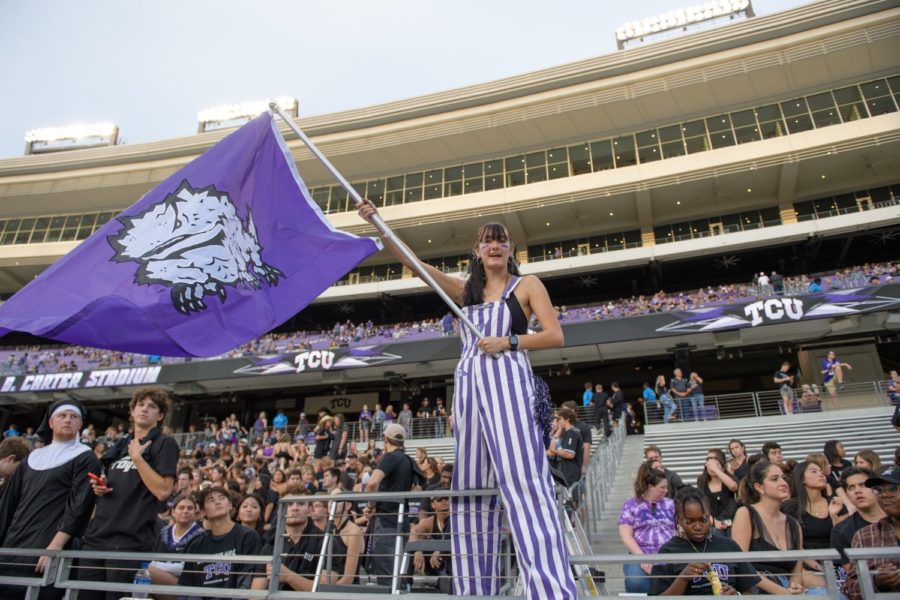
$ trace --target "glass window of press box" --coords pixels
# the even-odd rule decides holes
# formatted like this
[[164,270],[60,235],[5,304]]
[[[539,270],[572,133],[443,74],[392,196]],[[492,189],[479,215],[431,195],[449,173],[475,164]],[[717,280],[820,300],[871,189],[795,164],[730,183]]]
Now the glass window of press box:
[[[529,184],[652,162],[801,132],[895,112],[900,100],[900,74],[731,112],[611,137],[527,152],[523,154],[353,182],[354,189],[381,207],[443,198]],[[84,240],[114,216],[113,211],[81,214],[0,219],[0,245]],[[326,214],[356,210],[352,200],[341,186],[333,185],[310,188],[312,198]],[[811,213],[804,207],[802,214],[822,214],[818,210]]]

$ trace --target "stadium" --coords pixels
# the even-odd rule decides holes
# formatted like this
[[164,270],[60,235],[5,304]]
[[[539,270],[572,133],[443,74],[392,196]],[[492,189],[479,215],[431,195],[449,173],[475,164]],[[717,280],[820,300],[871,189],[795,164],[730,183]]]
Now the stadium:
[[[771,374],[786,360],[796,369],[796,423],[783,430],[785,451],[817,452],[825,434],[811,433],[815,424],[845,440],[849,452],[871,446],[892,465],[895,431],[882,432],[890,418],[887,373],[900,367],[900,286],[897,277],[900,210],[900,9],[892,0],[821,0],[779,13],[735,19],[706,29],[644,42],[637,33],[618,52],[490,82],[369,107],[295,120],[361,195],[373,201],[392,230],[430,266],[462,276],[472,257],[475,231],[488,220],[503,223],[512,238],[520,271],[540,277],[561,317],[564,347],[531,352],[533,370],[547,382],[554,405],[581,400],[586,382],[618,382],[650,443],[661,444],[683,475],[698,475],[697,453],[714,443],[784,426],[784,404]],[[459,356],[459,323],[446,324],[447,307],[411,271],[381,251],[362,263],[277,330],[230,353],[209,359],[176,359],[69,347],[16,332],[4,337],[0,351],[0,427],[36,428],[49,404],[71,396],[85,404],[98,432],[127,423],[134,386],[159,385],[176,400],[165,423],[182,443],[202,443],[204,427],[235,416],[249,427],[261,412],[286,415],[290,427],[321,410],[345,414],[355,442],[362,407],[418,405],[423,398],[441,399],[452,413],[454,372]],[[154,142],[40,152],[30,145],[26,156],[0,160],[0,295],[7,299],[137,199],[235,130],[227,127]],[[285,124],[278,123],[312,198],[335,228],[358,235],[376,236],[374,228],[359,218],[352,199]],[[704,423],[663,423],[662,411],[640,401],[643,383],[671,377],[674,368],[704,376],[705,416],[722,422],[703,442]],[[640,437],[618,441],[623,478],[611,474],[599,505],[589,509],[586,537],[608,553],[618,552],[609,505],[640,463]],[[819,366],[830,350],[854,367],[836,400],[829,401]],[[433,455],[452,457],[452,440],[442,431],[418,436]],[[804,396],[802,384],[822,386],[821,398]],[[838,425],[860,419],[852,437]]]

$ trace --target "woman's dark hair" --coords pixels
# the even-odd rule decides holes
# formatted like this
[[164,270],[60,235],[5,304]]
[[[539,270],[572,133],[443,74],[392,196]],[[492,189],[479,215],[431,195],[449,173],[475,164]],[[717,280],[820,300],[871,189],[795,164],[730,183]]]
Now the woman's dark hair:
[[[707,451],[707,455],[712,454],[715,456],[715,460],[719,463],[723,471],[727,471],[727,463],[722,449],[714,448]],[[706,490],[711,477],[705,466],[702,471],[697,480],[697,487],[701,490]]]
[[790,480],[792,489],[796,499],[796,505],[791,515],[800,522],[807,512],[807,506],[809,502],[809,495],[804,484],[805,473],[812,465],[821,468],[815,461],[805,461],[798,464],[792,471]]
[[639,468],[634,483],[635,498],[640,499],[647,490],[663,481],[667,480],[665,473],[660,470],[652,468],[649,463],[644,462]]
[[263,528],[265,519],[265,505],[262,499],[258,495],[250,493],[252,494],[245,494],[235,506],[235,521],[240,521],[240,508],[246,500],[251,499],[257,503],[260,509],[260,515],[256,523],[252,528],[262,537],[264,532]]
[[741,480],[738,493],[741,501],[745,505],[750,505],[760,501],[761,497],[758,491],[755,490],[755,484],[763,484],[769,469],[774,466],[766,460],[758,460],[750,469],[747,476]]
[[827,458],[830,464],[834,465],[840,463],[840,459],[837,451],[837,447],[841,442],[838,440],[830,440],[825,443],[824,447],[823,452]]
[[741,446],[741,447],[744,451],[745,459],[747,458],[746,447],[746,445],[739,439],[735,438],[730,440],[728,444],[728,448],[730,449],[731,445],[736,443]]
[[[484,286],[486,275],[482,261],[473,250],[471,259],[467,269],[467,278],[464,290],[463,306],[482,304],[483,300]],[[510,275],[520,276],[517,262],[514,257],[515,247],[509,238],[506,228],[501,223],[487,223],[480,227],[475,237],[475,245],[479,244],[486,239],[497,240],[510,243],[510,255],[507,265],[507,270]]]
[[185,493],[180,493],[176,495],[173,501],[172,508],[176,507],[181,501],[186,500],[190,501],[197,507],[199,506],[198,499],[196,495],[192,492]]
[[693,503],[698,503],[701,507],[704,515],[709,515],[710,511],[708,499],[706,495],[699,489],[691,486],[685,486],[678,491],[675,496],[675,510],[677,515],[683,515],[685,505]]

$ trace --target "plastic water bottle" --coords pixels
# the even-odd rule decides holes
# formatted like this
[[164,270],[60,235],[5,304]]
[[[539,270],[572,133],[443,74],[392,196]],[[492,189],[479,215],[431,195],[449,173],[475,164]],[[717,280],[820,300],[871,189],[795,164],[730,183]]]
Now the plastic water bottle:
[[[149,562],[142,562],[141,567],[136,573],[133,580],[133,585],[151,585],[151,577],[149,571]],[[148,598],[149,594],[145,592],[135,592],[133,596],[135,598]]]

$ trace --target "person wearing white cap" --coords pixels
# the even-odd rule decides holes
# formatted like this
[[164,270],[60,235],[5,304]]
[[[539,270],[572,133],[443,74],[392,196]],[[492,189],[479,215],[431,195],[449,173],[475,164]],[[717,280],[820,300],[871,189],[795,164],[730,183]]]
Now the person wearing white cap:
[[[84,406],[76,400],[69,398],[52,403],[37,432],[46,446],[32,451],[16,470],[0,503],[0,547],[64,549],[72,539],[81,537],[89,520],[95,504],[88,474],[100,475],[102,465],[89,447],[81,443],[79,435],[85,414]],[[49,561],[48,557],[7,557],[2,558],[5,564],[3,568],[4,575],[35,576],[43,572]],[[0,588],[0,597],[22,597],[24,590]],[[62,597],[64,591],[46,588],[41,591],[41,598]],[[18,563],[15,567],[8,563]]]

